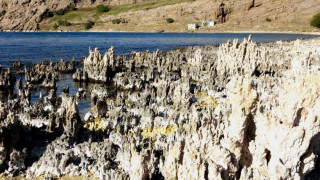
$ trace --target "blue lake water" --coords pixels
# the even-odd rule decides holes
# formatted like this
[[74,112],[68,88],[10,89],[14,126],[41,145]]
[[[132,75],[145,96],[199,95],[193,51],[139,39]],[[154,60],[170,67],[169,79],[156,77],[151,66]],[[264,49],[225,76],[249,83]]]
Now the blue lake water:
[[[23,64],[39,62],[43,60],[51,60],[56,61],[62,59],[68,59],[75,58],[78,60],[83,56],[87,56],[89,47],[93,48],[98,47],[103,54],[110,46],[115,46],[116,54],[121,55],[128,54],[132,51],[143,51],[147,50],[154,51],[158,49],[161,50],[167,50],[190,45],[215,45],[226,42],[230,39],[235,39],[237,38],[241,40],[248,37],[249,33],[240,33],[236,34],[224,33],[205,34],[189,33],[100,33],[62,32],[37,32],[33,33],[27,32],[0,32],[0,63],[4,67],[11,66],[14,61],[21,61]],[[252,38],[257,42],[268,42],[281,40],[286,41],[301,38],[310,38],[315,36],[310,35],[292,34],[252,34]]]

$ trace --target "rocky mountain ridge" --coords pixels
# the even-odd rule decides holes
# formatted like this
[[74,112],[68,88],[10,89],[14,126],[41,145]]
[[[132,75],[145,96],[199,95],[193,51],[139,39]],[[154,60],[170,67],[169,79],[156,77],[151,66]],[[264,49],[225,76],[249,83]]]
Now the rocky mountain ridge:
[[[71,24],[83,24],[89,20],[94,20],[99,22],[91,31],[155,31],[161,29],[165,31],[186,31],[186,25],[189,23],[196,23],[201,24],[202,20],[210,18],[219,21],[219,18],[224,17],[227,21],[212,28],[204,28],[199,31],[226,31],[249,30],[272,31],[320,31],[315,28],[310,27],[309,23],[312,16],[320,11],[320,6],[317,0],[242,0],[238,1],[232,0],[197,0],[186,2],[176,0],[178,3],[168,6],[161,6],[149,9],[138,9],[113,15],[103,15],[97,19],[94,15],[90,16],[81,16],[74,19],[70,19]],[[126,0],[127,1],[105,0],[99,0],[95,1],[87,0],[80,0],[76,1],[68,0],[64,1],[50,0],[13,0],[15,1],[0,0],[0,30],[53,30],[53,26],[55,22],[50,21],[50,17],[45,17],[46,11],[54,12],[59,9],[66,9],[73,4],[79,8],[88,7],[92,7],[102,3],[114,6],[131,3],[138,4],[148,2],[153,2],[152,0],[148,1]],[[62,30],[69,31],[84,31],[83,25],[77,27],[73,26],[67,27],[61,27]],[[125,19],[126,23],[116,25],[111,23],[113,19]],[[175,22],[171,24],[166,23],[166,18],[173,18]],[[224,12],[221,11],[220,5],[225,3]]]
[[67,9],[73,5],[76,7],[88,7],[95,6],[101,4],[117,5],[121,4],[136,3],[140,0],[120,0],[122,1],[114,0],[62,0],[64,1],[56,0],[14,0],[10,1],[4,0],[0,0],[0,30],[39,30],[39,24],[45,17],[46,12],[54,12],[60,9]]

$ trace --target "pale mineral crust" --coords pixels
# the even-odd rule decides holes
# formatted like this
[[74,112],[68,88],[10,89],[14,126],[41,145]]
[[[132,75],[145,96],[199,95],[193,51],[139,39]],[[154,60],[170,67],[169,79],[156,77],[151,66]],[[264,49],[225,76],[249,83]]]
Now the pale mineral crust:
[[[89,55],[84,61],[84,68],[76,68],[73,79],[82,83],[97,82],[89,88],[81,87],[76,94],[70,94],[69,87],[64,88],[62,94],[57,95],[54,82],[59,81],[59,73],[71,73],[75,67],[62,61],[54,65],[50,63],[40,63],[26,70],[26,83],[19,80],[16,86],[18,95],[0,104],[0,173],[6,176],[15,175],[31,178],[42,176],[49,178],[67,176],[79,176],[96,177],[102,179],[268,179],[288,179],[319,178],[319,160],[320,124],[318,113],[320,106],[320,39],[302,40],[257,44],[249,38],[240,42],[236,40],[217,46],[188,47],[171,51],[141,52],[132,52],[130,56],[116,56],[113,48],[109,49],[103,57],[97,49],[89,51]],[[39,96],[39,102],[30,103],[30,86],[35,84],[47,84],[50,88],[49,95]],[[89,95],[91,107],[82,119],[79,115],[78,102]]]
[[92,82],[110,82],[116,71],[116,56],[114,51],[114,47],[111,47],[105,54],[102,58],[102,56],[99,51],[96,47],[94,50],[89,49],[89,56],[84,59],[84,66],[83,70],[77,69],[77,70],[73,75],[73,80],[78,81],[83,82],[81,81],[87,82],[91,81]]

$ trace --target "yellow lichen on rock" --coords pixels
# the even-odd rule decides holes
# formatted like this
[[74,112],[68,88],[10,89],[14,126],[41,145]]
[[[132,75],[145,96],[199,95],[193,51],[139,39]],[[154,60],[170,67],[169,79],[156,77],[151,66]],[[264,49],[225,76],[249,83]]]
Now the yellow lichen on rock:
[[133,103],[133,102],[127,99],[126,98],[125,103],[128,107],[131,107]]
[[199,103],[199,104],[198,108],[209,107],[211,107],[216,108],[218,105],[216,101],[216,99],[209,95],[208,94],[207,92],[197,92],[193,95],[195,95],[195,97]]
[[95,180],[97,179],[98,180],[99,178],[92,177],[94,176],[94,174],[92,170],[91,170],[87,173],[89,174],[87,174],[83,177],[88,178]]
[[106,101],[108,103],[115,101],[111,98],[107,98]]
[[3,173],[1,173],[0,176],[1,179],[6,178],[5,174]]
[[97,131],[101,130],[103,131],[107,128],[106,124],[103,123],[103,119],[101,118],[97,118],[92,121],[85,123],[84,128],[86,128],[90,130],[91,131]]
[[141,134],[144,138],[150,138],[157,134],[166,135],[166,136],[170,135],[176,131],[177,129],[177,127],[172,125],[170,125],[166,127],[152,127],[141,129],[143,130]]
[[58,178],[56,179],[63,180],[99,180],[99,178],[93,177],[93,174],[86,174],[88,175],[78,176],[64,176],[60,178]]

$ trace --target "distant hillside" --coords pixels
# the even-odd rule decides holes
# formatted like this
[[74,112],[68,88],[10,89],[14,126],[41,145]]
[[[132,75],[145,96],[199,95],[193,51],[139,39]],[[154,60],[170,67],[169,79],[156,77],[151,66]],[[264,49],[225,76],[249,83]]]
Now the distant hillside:
[[[66,0],[62,1],[56,0],[0,0],[0,30],[31,30],[54,31],[58,30],[69,31],[86,31],[85,25],[88,21],[92,21],[96,24],[88,31],[163,31],[182,32],[187,31],[187,24],[194,23],[201,25],[202,20],[207,19],[214,19],[219,21],[223,15],[226,23],[220,23],[214,27],[202,27],[198,32],[235,31],[293,31],[306,32],[315,31],[319,32],[319,29],[311,27],[309,24],[311,17],[315,14],[320,12],[320,5],[319,0],[223,0],[225,1],[217,0],[98,0],[94,1],[90,0]],[[110,5],[111,11],[104,13],[97,13],[96,5],[103,4]],[[67,12],[63,15],[54,15],[59,9],[63,9]],[[68,22],[70,26],[58,25],[62,20]],[[224,5],[224,14],[222,14],[219,8],[222,2]],[[166,22],[168,18],[172,18],[175,22],[171,23]],[[69,10],[74,6],[77,10]]]
[[40,30],[39,24],[45,19],[48,14],[53,14],[58,10],[62,9],[66,10],[73,6],[78,7],[89,7],[96,6],[100,4],[104,4],[115,5],[125,4],[136,3],[144,1],[145,0],[0,0],[0,30]]

